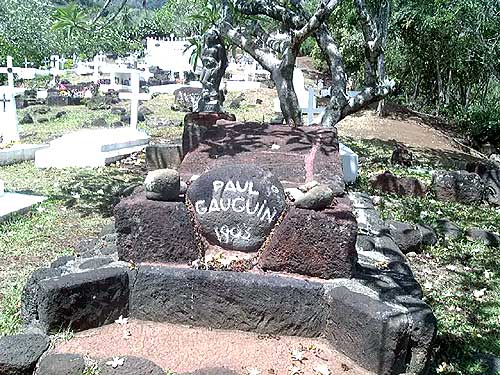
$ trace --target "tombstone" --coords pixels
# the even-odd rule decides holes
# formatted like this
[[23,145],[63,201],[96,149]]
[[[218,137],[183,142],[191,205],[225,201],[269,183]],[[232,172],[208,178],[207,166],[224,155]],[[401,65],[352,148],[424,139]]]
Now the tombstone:
[[263,243],[280,217],[286,207],[284,190],[279,180],[267,170],[251,165],[229,165],[209,171],[194,181],[188,190],[187,197],[194,208],[194,214],[204,236],[217,245],[227,249],[249,252],[257,251]]

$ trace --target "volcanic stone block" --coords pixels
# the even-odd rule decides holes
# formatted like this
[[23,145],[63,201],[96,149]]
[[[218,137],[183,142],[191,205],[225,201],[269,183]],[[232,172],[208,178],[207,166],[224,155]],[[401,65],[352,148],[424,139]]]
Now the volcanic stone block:
[[406,254],[410,252],[420,252],[423,241],[423,236],[420,230],[412,225],[407,223],[391,220],[386,221],[386,223],[389,226],[390,234],[393,238],[402,252]]
[[377,293],[355,281],[356,280],[342,282],[334,282],[329,286],[325,287],[326,299],[329,303],[330,309],[326,331],[327,338],[335,348],[354,360],[363,367],[378,374],[399,374],[405,372],[405,360],[410,341],[409,332],[409,321],[406,310],[402,307],[394,304],[385,303],[379,299]]
[[100,375],[165,375],[166,373],[164,370],[151,361],[143,358],[136,357],[130,356],[122,357],[120,358],[124,360],[123,365],[114,368],[110,365],[106,365],[106,362],[112,361],[114,359],[110,358],[101,361],[100,366]]
[[128,310],[129,284],[128,268],[103,268],[86,272],[70,274],[55,278],[40,280],[38,288],[38,315],[40,326],[45,331],[59,330],[69,327],[73,330],[78,331],[97,327],[114,322],[121,315],[126,315]]
[[357,229],[356,221],[347,204],[339,203],[336,207],[318,211],[307,210],[293,207],[289,211],[282,222],[275,230],[268,246],[263,252],[259,261],[261,267],[265,270],[280,271],[324,278],[349,278],[353,275],[357,259],[356,248],[355,250]]
[[221,121],[215,124],[217,119],[214,114],[188,114],[186,120],[183,138],[183,147],[184,157],[179,170],[183,181],[189,181],[193,175],[202,175],[205,171],[226,165],[241,164],[253,164],[270,170],[282,183],[285,188],[297,187],[313,180],[328,186],[335,192],[339,192],[343,178],[336,131],[334,128],[328,129],[317,126],[308,126],[293,128],[286,126],[255,123],[244,123]]
[[85,370],[85,361],[83,357],[79,355],[71,354],[50,354],[43,357],[38,364],[38,368],[35,375],[82,375]]
[[208,271],[163,267],[141,266],[130,296],[130,316],[137,319],[209,327],[216,329],[235,329],[266,334],[295,335],[309,337],[315,337],[322,334],[325,321],[325,310],[322,301],[323,290],[320,283],[276,276],[247,273]]
[[286,207],[284,190],[279,180],[267,170],[253,165],[242,165],[238,164],[225,166],[208,171],[191,184],[187,192],[187,197],[194,208],[196,220],[204,236],[210,241],[224,248],[242,251],[257,251],[264,242]]
[[418,179],[409,177],[398,177],[387,171],[383,173],[372,177],[369,181],[372,187],[386,193],[395,194],[403,196],[408,196],[425,197],[428,188],[421,182]]
[[44,352],[48,349],[49,341],[47,337],[43,335],[31,334],[23,334],[19,335],[0,337],[0,375],[31,375],[38,360]]
[[475,173],[471,173],[464,171],[439,171],[434,173],[432,179],[432,187],[435,192],[437,199],[447,201],[453,201],[468,204],[481,204],[486,195],[485,194],[486,190],[483,180]]
[[193,224],[185,204],[181,202],[172,202],[154,201],[146,199],[145,193],[139,193],[123,199],[115,208],[115,224],[118,235],[117,241],[119,258],[123,260],[130,261],[137,263],[143,262],[188,263],[198,258],[198,251]]

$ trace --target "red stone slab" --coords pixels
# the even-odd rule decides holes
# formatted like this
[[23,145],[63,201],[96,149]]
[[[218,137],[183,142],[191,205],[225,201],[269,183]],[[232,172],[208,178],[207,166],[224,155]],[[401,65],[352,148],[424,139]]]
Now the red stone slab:
[[[272,125],[256,123],[246,123],[226,121],[219,121],[215,124],[204,122],[196,118],[186,121],[183,145],[193,144],[192,148],[185,146],[187,153],[180,167],[181,178],[188,182],[193,175],[201,175],[210,169],[229,164],[253,164],[269,169],[282,182],[285,187],[294,187],[312,180],[328,184],[342,179],[342,174],[336,130],[313,126],[293,128],[281,125]],[[188,142],[196,138],[196,143]]]

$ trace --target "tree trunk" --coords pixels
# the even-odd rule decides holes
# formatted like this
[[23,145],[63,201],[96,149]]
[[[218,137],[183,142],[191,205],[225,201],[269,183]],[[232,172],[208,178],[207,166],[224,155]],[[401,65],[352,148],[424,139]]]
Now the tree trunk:
[[[385,74],[385,54],[383,51],[378,57],[378,73],[379,81],[383,83],[386,77]],[[383,99],[379,101],[378,105],[377,112],[380,117],[384,117],[387,115],[385,105],[385,99]]]
[[300,126],[303,124],[302,119],[302,110],[300,107],[296,93],[293,86],[293,75],[294,65],[291,66],[282,64],[271,72],[271,76],[275,84],[280,104],[281,110],[287,124],[293,126]]
[[322,127],[333,127],[341,120],[343,110],[348,104],[346,96],[347,77],[344,68],[342,56],[340,51],[332,36],[331,36],[327,26],[323,25],[315,35],[318,45],[322,51],[326,58],[329,66],[332,77],[331,98],[325,110],[321,123]]

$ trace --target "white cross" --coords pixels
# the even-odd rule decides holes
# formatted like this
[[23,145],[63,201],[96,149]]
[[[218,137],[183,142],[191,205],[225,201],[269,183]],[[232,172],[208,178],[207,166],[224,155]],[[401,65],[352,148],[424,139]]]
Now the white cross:
[[303,113],[307,113],[307,125],[309,125],[313,124],[314,120],[314,115],[323,113],[326,109],[323,107],[315,107],[314,105],[314,101],[315,91],[313,88],[309,88],[308,93],[309,94],[308,101],[308,107],[302,109]]
[[0,132],[2,136],[2,143],[6,144],[15,141],[19,141],[19,135],[17,127],[17,118],[15,98],[16,94],[14,84],[14,73],[18,72],[20,68],[14,68],[12,57],[8,55],[7,60],[7,67],[0,67],[0,74],[7,74],[8,79],[8,83],[7,87],[1,87],[2,89],[0,93],[0,103],[2,103],[0,114],[1,121],[0,122],[0,127],[3,127],[3,131]]
[[137,130],[138,116],[138,109],[140,100],[147,100],[151,99],[151,95],[146,93],[140,93],[140,72],[136,70],[124,70],[123,72],[131,72],[131,93],[119,93],[119,99],[131,99],[130,122],[130,127]]

